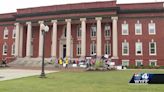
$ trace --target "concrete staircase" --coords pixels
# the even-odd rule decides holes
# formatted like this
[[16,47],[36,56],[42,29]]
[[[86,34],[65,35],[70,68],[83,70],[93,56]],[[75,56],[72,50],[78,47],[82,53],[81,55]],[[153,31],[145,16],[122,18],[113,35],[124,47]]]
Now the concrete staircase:
[[[28,58],[24,57],[26,58],[18,58],[12,62],[8,64],[8,66],[12,66],[25,67],[41,67],[42,61],[42,59],[40,58]],[[51,67],[55,66],[52,64],[48,64],[49,61],[50,63],[50,58],[45,58],[45,66],[47,67]]]

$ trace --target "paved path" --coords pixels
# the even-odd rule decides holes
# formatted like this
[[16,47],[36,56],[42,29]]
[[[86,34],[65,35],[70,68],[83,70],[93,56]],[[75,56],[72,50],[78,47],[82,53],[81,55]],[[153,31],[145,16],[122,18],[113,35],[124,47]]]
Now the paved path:
[[[41,70],[32,70],[18,69],[0,69],[0,81],[9,80],[19,78],[31,76],[38,75],[39,76],[41,72]],[[55,71],[51,70],[53,71],[47,70],[44,72],[47,73],[58,72],[56,71]]]

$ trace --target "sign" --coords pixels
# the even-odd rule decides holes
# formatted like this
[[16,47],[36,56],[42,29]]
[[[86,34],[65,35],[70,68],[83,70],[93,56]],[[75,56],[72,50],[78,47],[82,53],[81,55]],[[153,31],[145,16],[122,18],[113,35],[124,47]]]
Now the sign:
[[144,83],[149,84],[164,84],[164,74],[155,74],[141,73],[135,73],[129,82],[129,83],[142,84],[146,84]]

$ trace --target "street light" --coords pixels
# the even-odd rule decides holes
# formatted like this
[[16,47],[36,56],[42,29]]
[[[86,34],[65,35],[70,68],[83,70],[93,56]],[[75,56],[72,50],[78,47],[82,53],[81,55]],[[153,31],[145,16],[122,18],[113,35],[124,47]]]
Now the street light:
[[46,26],[43,24],[41,24],[41,29],[43,37],[43,42],[42,47],[43,45],[42,52],[42,69],[41,73],[40,78],[45,78],[46,76],[45,77],[44,66],[44,53],[45,43],[44,45],[45,41],[45,32],[48,32],[49,30],[49,28],[46,24]]

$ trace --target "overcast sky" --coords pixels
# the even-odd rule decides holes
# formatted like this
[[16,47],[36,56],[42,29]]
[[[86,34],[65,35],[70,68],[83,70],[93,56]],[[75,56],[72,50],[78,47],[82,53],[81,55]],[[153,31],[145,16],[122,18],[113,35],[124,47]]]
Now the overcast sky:
[[[75,3],[88,2],[103,1],[111,1],[109,0],[1,0],[0,3],[0,13],[16,12],[16,9],[24,8],[33,7],[43,6],[52,5],[66,4]],[[164,0],[117,0],[117,3],[133,3],[148,2],[152,2],[161,1],[159,2],[163,1],[164,3]]]

